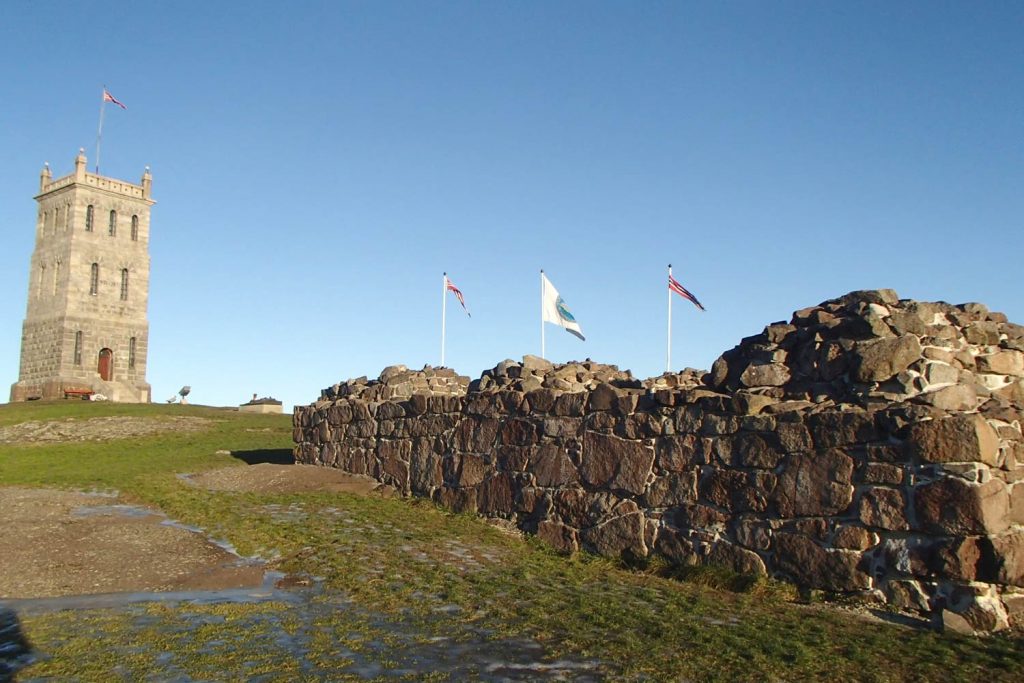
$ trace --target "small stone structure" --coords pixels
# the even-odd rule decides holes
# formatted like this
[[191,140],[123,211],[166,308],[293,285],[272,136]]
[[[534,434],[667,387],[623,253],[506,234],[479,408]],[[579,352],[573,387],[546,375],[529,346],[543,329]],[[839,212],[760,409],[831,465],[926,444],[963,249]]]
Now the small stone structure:
[[373,477],[408,494],[428,497],[452,509],[503,518],[568,553],[583,548],[608,556],[646,557],[654,553],[678,564],[714,563],[747,573],[774,576],[810,589],[859,595],[930,614],[940,613],[972,630],[997,630],[1024,621],[1024,440],[1021,430],[1024,396],[1024,328],[978,304],[952,305],[901,300],[890,290],[855,292],[794,313],[790,322],[774,323],[721,356],[706,375],[692,370],[642,381],[612,366],[589,362],[554,365],[535,357],[502,362],[471,383],[443,369],[388,368],[378,381],[357,380],[329,388],[314,405],[296,408],[294,416],[295,459]]
[[281,401],[270,397],[257,398],[257,394],[253,394],[253,398],[245,404],[240,404],[238,411],[245,412],[265,414],[282,414],[283,410],[283,405]]

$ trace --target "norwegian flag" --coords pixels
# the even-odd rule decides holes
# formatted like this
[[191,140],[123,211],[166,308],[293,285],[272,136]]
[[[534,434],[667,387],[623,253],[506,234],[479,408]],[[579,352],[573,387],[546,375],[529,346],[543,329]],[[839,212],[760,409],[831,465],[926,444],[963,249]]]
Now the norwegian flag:
[[668,277],[668,284],[669,290],[677,294],[690,301],[702,311],[706,310],[696,297],[670,275]]
[[103,102],[110,102],[126,110],[128,108],[124,104],[116,99],[109,91],[104,88],[103,93]]
[[471,317],[465,302],[464,297],[460,289],[456,287],[452,281],[445,276],[446,289],[452,292],[456,296],[465,312],[467,313],[467,316]]

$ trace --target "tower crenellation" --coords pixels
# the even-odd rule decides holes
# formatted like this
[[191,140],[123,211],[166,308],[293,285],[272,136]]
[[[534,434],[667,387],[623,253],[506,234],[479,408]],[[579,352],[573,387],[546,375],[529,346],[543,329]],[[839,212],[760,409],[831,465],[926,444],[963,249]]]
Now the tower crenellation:
[[149,236],[152,180],[148,166],[137,184],[87,172],[85,152],[79,149],[72,174],[54,179],[47,163],[40,176],[35,247],[32,254],[27,306],[23,329],[19,380],[11,388],[11,401],[60,397],[68,394],[99,393],[119,402],[149,402],[150,388],[146,381],[148,338]]

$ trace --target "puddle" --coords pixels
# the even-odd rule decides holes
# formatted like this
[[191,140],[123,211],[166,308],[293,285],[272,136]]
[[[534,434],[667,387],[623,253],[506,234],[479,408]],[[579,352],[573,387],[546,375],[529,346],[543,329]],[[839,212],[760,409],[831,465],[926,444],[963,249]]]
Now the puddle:
[[[231,680],[267,681],[289,679],[344,680],[417,680],[428,674],[438,674],[437,680],[472,680],[490,683],[529,681],[577,681],[584,683],[604,680],[613,672],[599,660],[567,657],[548,658],[542,645],[532,640],[495,638],[490,631],[449,619],[459,608],[449,604],[427,617],[393,617],[360,607],[344,594],[327,592],[321,583],[292,589],[281,573],[268,572],[262,587],[249,589],[96,595],[9,601],[9,606],[28,618],[71,610],[77,614],[72,623],[88,623],[89,616],[119,617],[122,630],[113,635],[91,631],[88,636],[104,643],[104,651],[95,655],[108,663],[109,678],[182,681]],[[227,614],[216,610],[224,603],[258,605],[263,602],[266,608]],[[50,644],[36,641],[36,661],[47,662]],[[19,675],[21,683],[50,680],[44,677],[33,678],[31,666]],[[142,669],[129,669],[125,661],[145,662]],[[153,611],[153,602],[171,608]],[[187,647],[173,647],[171,643],[188,643]]]

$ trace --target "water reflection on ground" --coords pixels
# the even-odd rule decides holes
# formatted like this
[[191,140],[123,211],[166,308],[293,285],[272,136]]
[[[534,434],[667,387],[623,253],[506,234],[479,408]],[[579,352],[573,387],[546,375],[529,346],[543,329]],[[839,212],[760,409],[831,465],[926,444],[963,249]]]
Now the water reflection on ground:
[[6,601],[21,614],[40,665],[26,668],[18,678],[23,682],[53,680],[34,672],[44,669],[51,648],[69,646],[59,627],[41,640],[33,639],[32,624],[60,618],[95,630],[87,636],[104,652],[82,666],[93,671],[105,666],[108,679],[177,681],[224,680],[274,681],[279,680],[366,680],[601,681],[610,673],[601,662],[591,659],[549,659],[540,643],[528,640],[496,639],[488,630],[456,621],[443,611],[424,617],[413,613],[397,616],[375,613],[355,604],[343,594],[331,593],[316,582],[300,588],[279,573],[267,572],[263,585],[253,588],[165,593],[129,593]]

